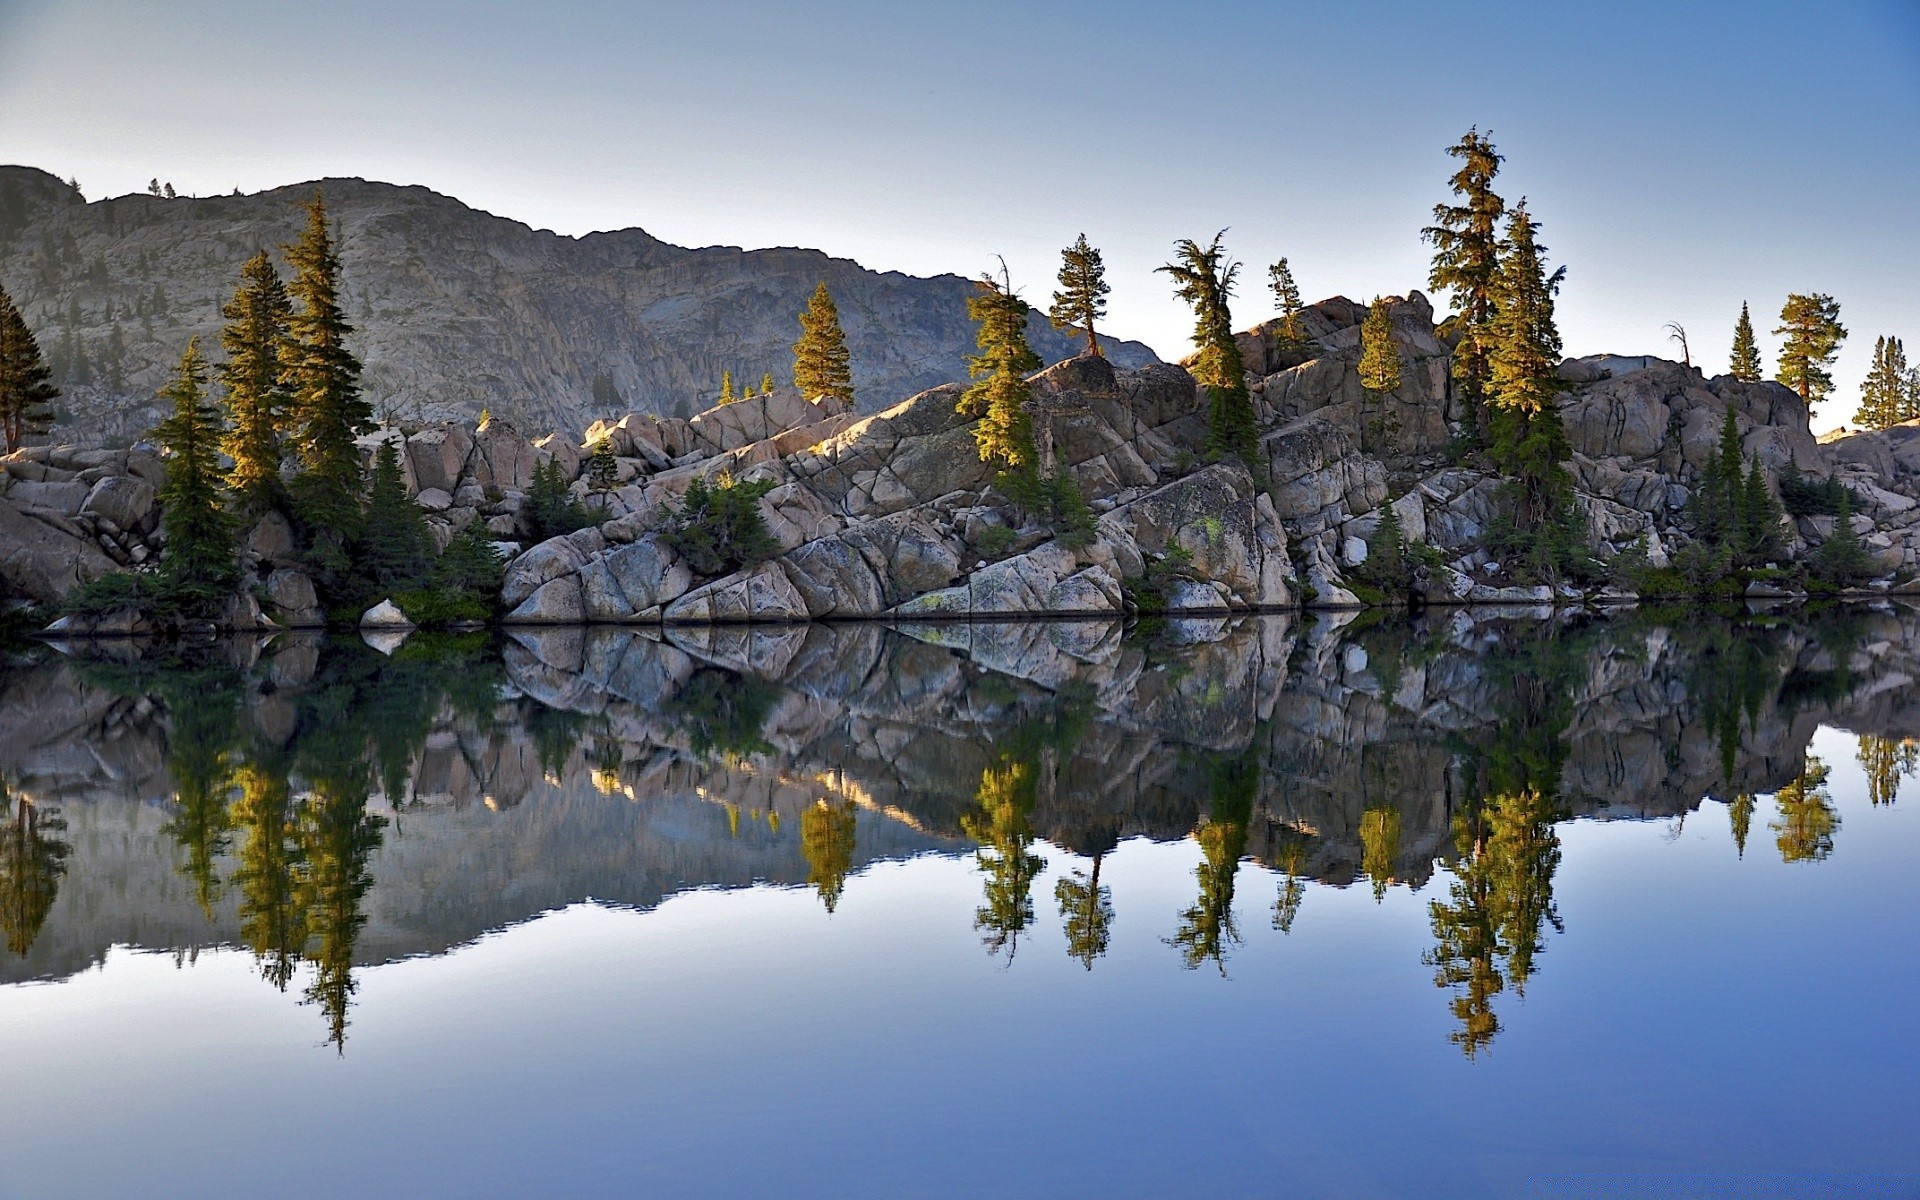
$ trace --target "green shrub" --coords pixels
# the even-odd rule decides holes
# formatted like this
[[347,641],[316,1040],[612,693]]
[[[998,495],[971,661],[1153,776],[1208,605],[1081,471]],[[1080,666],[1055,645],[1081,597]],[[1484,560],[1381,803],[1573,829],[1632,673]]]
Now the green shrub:
[[700,477],[691,482],[679,507],[669,507],[659,531],[659,540],[677,550],[697,575],[717,576],[773,558],[780,546],[767,528],[757,502],[776,485],[771,478],[737,483],[723,472],[713,484]]
[[528,496],[527,516],[536,542],[571,533],[595,523],[595,519],[571,493],[563,470],[555,459],[536,467]]
[[434,628],[461,621],[487,621],[494,615],[495,604],[475,595],[463,591],[439,588],[396,592],[391,598],[410,622],[423,628]]
[[1002,524],[981,529],[973,538],[973,543],[980,556],[987,559],[997,559],[1006,553],[1012,546],[1017,536],[1015,530]]
[[995,484],[1022,510],[1040,518],[1067,547],[1077,549],[1090,543],[1094,538],[1095,524],[1091,509],[1076,481],[1064,471],[1045,476],[1033,471],[1002,474]]
[[1781,502],[1787,514],[1796,517],[1816,515],[1837,515],[1842,504],[1857,506],[1858,501],[1844,485],[1831,475],[1822,480],[1805,476],[1794,466],[1789,466],[1781,475],[1779,486]]
[[1849,495],[1842,489],[1834,530],[1819,547],[1808,564],[1811,576],[1816,581],[1837,588],[1856,586],[1877,574],[1874,559],[1865,549],[1852,527],[1852,507]]
[[1123,579],[1123,591],[1137,613],[1150,616],[1166,612],[1173,589],[1178,582],[1194,578],[1192,554],[1181,546],[1171,546],[1161,559],[1146,563],[1142,575]]

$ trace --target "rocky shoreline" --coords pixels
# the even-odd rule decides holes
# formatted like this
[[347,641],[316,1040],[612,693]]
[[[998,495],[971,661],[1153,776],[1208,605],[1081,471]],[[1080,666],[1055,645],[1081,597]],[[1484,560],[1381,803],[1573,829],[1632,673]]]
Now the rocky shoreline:
[[[1184,368],[1160,363],[1126,370],[1096,356],[1068,360],[1033,375],[1030,414],[1044,469],[1070,475],[1092,510],[1092,535],[1074,538],[1022,519],[977,453],[970,421],[956,412],[959,384],[933,388],[868,417],[782,389],[678,419],[636,413],[592,427],[586,439],[525,436],[509,423],[405,425],[362,438],[365,453],[394,440],[406,483],[440,545],[478,521],[507,562],[499,609],[509,625],[774,623],[875,618],[896,621],[1165,613],[1195,616],[1366,606],[1357,575],[1388,504],[1410,545],[1432,548],[1418,588],[1432,605],[1626,603],[1630,589],[1526,586],[1484,550],[1502,480],[1459,451],[1472,416],[1450,388],[1450,349],[1417,291],[1391,305],[1403,384],[1384,396],[1362,388],[1357,368],[1363,306],[1335,297],[1302,313],[1314,350],[1289,349],[1270,323],[1239,336],[1261,429],[1255,463],[1199,461],[1206,397]],[[1776,495],[1786,472],[1840,481],[1861,501],[1852,525],[1882,575],[1862,595],[1909,590],[1920,573],[1920,425],[1817,441],[1800,397],[1776,383],[1745,383],[1653,357],[1597,356],[1563,362],[1560,414],[1571,443],[1575,498],[1599,560],[1640,552],[1657,568],[1692,537],[1687,507],[1732,410],[1742,449]],[[0,460],[0,595],[53,608],[79,582],[157,559],[159,459],[145,451],[32,446]],[[697,576],[661,535],[662,520],[695,480],[768,481],[758,507],[778,548],[765,560],[721,576]],[[241,553],[250,585],[216,626],[237,629],[299,628],[328,623],[283,519],[271,515],[246,532]],[[555,463],[594,523],[574,533],[536,541],[528,497],[536,469]],[[1804,516],[1788,522],[1784,559],[1800,559],[1832,533],[1834,517]],[[134,621],[64,619],[54,632],[67,635],[141,632]],[[597,489],[586,476],[587,448],[605,438],[618,470]],[[365,616],[366,625],[401,628],[407,619],[390,604]],[[1791,599],[1791,589],[1755,583],[1750,597]],[[1141,602],[1145,580],[1157,588],[1150,610]]]

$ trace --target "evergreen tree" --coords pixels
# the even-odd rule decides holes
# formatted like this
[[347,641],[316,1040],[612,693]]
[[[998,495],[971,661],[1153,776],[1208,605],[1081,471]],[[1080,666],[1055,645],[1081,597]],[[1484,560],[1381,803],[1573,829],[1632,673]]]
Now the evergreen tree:
[[1875,565],[1852,526],[1852,503],[1850,490],[1842,489],[1833,531],[1816,551],[1811,565],[1815,577],[1836,587],[1855,586],[1872,576]]
[[1358,367],[1360,381],[1369,398],[1381,398],[1398,390],[1402,382],[1400,351],[1393,338],[1393,328],[1388,304],[1384,298],[1375,298],[1361,327],[1361,352]]
[[799,318],[803,336],[794,345],[794,384],[804,398],[814,401],[829,397],[853,404],[854,392],[850,370],[850,356],[835,304],[825,283],[820,282]]
[[606,506],[606,494],[617,486],[619,469],[618,462],[609,439],[604,436],[593,440],[585,473],[589,484],[589,489],[597,495],[603,512]]
[[1103,356],[1094,324],[1106,314],[1106,297],[1111,288],[1104,280],[1104,268],[1100,251],[1090,245],[1083,232],[1073,244],[1062,251],[1062,264],[1058,277],[1060,290],[1053,293],[1049,318],[1054,327],[1062,331],[1075,330],[1085,335],[1088,353],[1096,357]]
[[1176,244],[1176,261],[1156,269],[1174,279],[1176,295],[1193,309],[1197,323],[1193,337],[1196,351],[1191,375],[1208,390],[1209,402],[1206,450],[1215,455],[1238,455],[1251,467],[1257,454],[1257,419],[1245,379],[1244,361],[1233,335],[1229,305],[1240,263],[1226,260],[1221,230],[1204,249],[1190,238]]
[[1281,315],[1280,336],[1288,348],[1304,347],[1307,343],[1301,319],[1303,307],[1301,294],[1293,278],[1288,259],[1284,257],[1269,267],[1270,287],[1275,296],[1276,305]]
[[1744,493],[1740,514],[1741,540],[1738,556],[1746,566],[1758,566],[1779,557],[1781,553],[1781,531],[1785,513],[1767,488],[1757,455],[1751,457],[1743,487]]
[[441,591],[479,601],[484,610],[490,610],[498,603],[505,565],[493,546],[483,522],[476,518],[454,535],[434,566],[434,583]]
[[735,392],[731,370],[723,370],[722,384],[718,400],[719,404],[724,405],[733,403],[739,398]]
[[1705,465],[1691,510],[1696,538],[1712,546],[1730,545],[1739,536],[1741,503],[1744,497],[1741,469],[1743,459],[1735,410],[1730,403],[1725,409],[1718,447]]
[[51,401],[61,394],[51,382],[51,373],[42,358],[38,343],[19,310],[4,289],[0,287],[0,433],[4,438],[4,450],[9,453],[23,445],[26,437],[46,434],[52,425]]
[[1091,870],[1083,871],[1077,868],[1057,881],[1055,891],[1056,902],[1061,916],[1069,955],[1090,971],[1096,959],[1106,953],[1109,945],[1114,914],[1111,898],[1111,888],[1100,881],[1103,852],[1095,852],[1091,857]]
[[852,868],[856,842],[856,807],[850,799],[834,802],[820,799],[801,813],[801,841],[803,853],[809,868],[808,882],[814,886],[828,912],[834,912]]
[[221,449],[234,461],[225,479],[241,511],[249,515],[267,511],[284,497],[280,473],[281,434],[290,416],[291,399],[284,378],[291,305],[279,274],[264,251],[248,259],[242,270],[242,281],[231,300],[221,310],[226,323],[220,337],[228,361],[217,369],[224,389],[229,428]]
[[295,275],[288,290],[299,306],[291,315],[284,379],[291,394],[293,445],[303,471],[293,484],[296,512],[307,527],[317,565],[326,576],[341,577],[347,569],[345,546],[357,532],[364,472],[356,437],[375,429],[372,410],[359,387],[361,364],[345,344],[353,328],[345,319],[340,296],[341,265],[322,196],[317,192],[308,207],[309,225],[299,242],[283,249]]
[[1556,577],[1581,551],[1575,544],[1577,520],[1572,504],[1572,481],[1563,465],[1572,452],[1554,401],[1561,386],[1555,374],[1562,350],[1554,312],[1556,294],[1564,275],[1564,266],[1548,273],[1544,264],[1545,247],[1534,238],[1538,227],[1522,202],[1510,213],[1494,295],[1494,317],[1488,334],[1486,390],[1495,461],[1517,484],[1511,522],[1531,571],[1540,577]]
[[1423,238],[1436,248],[1430,272],[1430,287],[1448,290],[1451,316],[1442,329],[1457,338],[1452,360],[1452,375],[1467,400],[1476,405],[1487,396],[1491,379],[1492,330],[1500,284],[1501,242],[1499,224],[1506,211],[1504,200],[1491,189],[1502,160],[1490,138],[1474,127],[1446,152],[1462,163],[1450,181],[1451,190],[1463,203],[1436,205],[1434,212],[1435,224],[1423,230]]
[[1809,406],[1826,398],[1833,385],[1828,371],[1847,332],[1839,323],[1839,305],[1829,296],[1822,294],[1791,294],[1781,312],[1782,325],[1773,332],[1787,337],[1780,353],[1776,380],[1796,391]]
[[528,512],[535,539],[540,541],[574,532],[592,523],[592,518],[573,496],[563,469],[556,459],[536,465],[528,494]]
[[1910,375],[1901,338],[1883,336],[1876,339],[1872,365],[1863,385],[1860,406],[1854,417],[1856,423],[1867,429],[1884,429],[1905,419],[1910,400],[1909,391]]
[[1737,320],[1731,354],[1730,373],[1739,381],[1745,383],[1759,383],[1762,378],[1761,360],[1747,303],[1743,301],[1740,316]]
[[161,399],[172,403],[173,413],[154,430],[165,455],[166,479],[159,493],[166,543],[160,566],[169,590],[190,600],[209,604],[225,594],[237,580],[233,519],[222,506],[218,457],[221,438],[219,414],[207,395],[207,369],[196,338],[190,340],[173,381],[159,393]]
[[964,416],[981,418],[973,431],[981,459],[1009,474],[1033,474],[1038,456],[1026,407],[1033,397],[1025,376],[1044,365],[1025,340],[1029,306],[1013,289],[1003,269],[1000,281],[987,274],[977,281],[977,294],[968,301],[968,318],[978,323],[976,342],[979,353],[968,358],[969,373],[976,381],[962,395],[956,408]]
[[407,494],[394,437],[382,441],[376,451],[366,507],[357,544],[356,567],[374,592],[390,593],[420,587],[432,566],[433,541],[420,507]]
[[762,395],[770,395],[775,388],[775,383],[773,373],[769,371],[763,375],[759,390]]

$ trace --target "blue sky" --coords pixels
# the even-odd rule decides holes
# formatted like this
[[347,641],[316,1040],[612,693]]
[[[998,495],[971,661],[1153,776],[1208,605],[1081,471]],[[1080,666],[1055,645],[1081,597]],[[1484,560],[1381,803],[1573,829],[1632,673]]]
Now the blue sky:
[[1764,335],[1788,290],[1831,292],[1853,334],[1840,359],[1841,395],[1816,417],[1817,429],[1849,418],[1875,334],[1899,333],[1920,348],[1920,0],[1715,3],[1136,3],[877,3],[710,0],[697,4],[361,2],[297,5],[228,0],[0,0],[0,158],[77,176],[90,197],[141,189],[155,175],[188,192],[251,190],[335,174],[423,184],[498,213],[567,233],[636,225],[677,244],[813,245],[881,269],[978,274],[1003,253],[1028,297],[1044,302],[1061,247],[1083,230],[1107,253],[1114,332],[1180,355],[1190,323],[1154,268],[1177,238],[1229,228],[1228,245],[1248,265],[1236,313],[1244,325],[1270,312],[1264,265],[1286,253],[1308,298],[1398,292],[1424,284],[1428,251],[1418,238],[1449,172],[1442,149],[1471,124],[1490,129],[1509,162],[1500,182],[1508,197],[1528,196],[1554,257],[1570,267],[1560,313],[1569,352],[1672,352],[1661,326],[1678,320],[1691,331],[1696,359],[1720,370],[1739,302],[1750,299]]

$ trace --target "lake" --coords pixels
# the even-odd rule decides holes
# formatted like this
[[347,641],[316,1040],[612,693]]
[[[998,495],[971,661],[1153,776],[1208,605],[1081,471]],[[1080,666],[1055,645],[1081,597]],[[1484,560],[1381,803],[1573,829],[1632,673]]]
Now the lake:
[[1920,1064],[1915,882],[1920,865],[1920,612],[1886,606],[1807,613],[1432,611],[1418,618],[1254,617],[1217,621],[555,630],[386,642],[306,637],[182,646],[14,646],[0,668],[0,1048],[0,1196],[1229,1196],[1920,1195],[1910,1104]]

